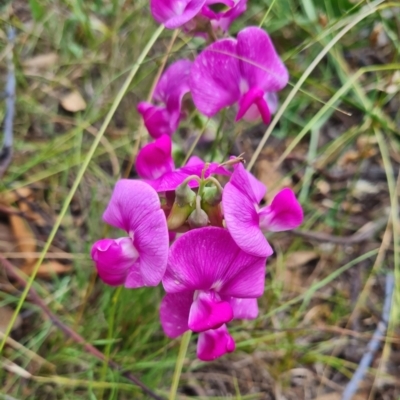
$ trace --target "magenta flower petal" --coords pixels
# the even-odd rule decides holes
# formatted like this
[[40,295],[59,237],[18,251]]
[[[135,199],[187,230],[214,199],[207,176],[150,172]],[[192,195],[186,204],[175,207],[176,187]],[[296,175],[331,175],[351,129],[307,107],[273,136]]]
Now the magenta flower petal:
[[165,215],[161,207],[159,198],[156,191],[144,182],[132,180],[123,179],[117,182],[108,206],[103,215],[104,221],[116,227],[124,230],[128,233],[139,256],[135,263],[134,268],[129,270],[129,275],[130,279],[126,283],[126,287],[139,287],[141,281],[146,286],[155,286],[160,282],[164,274],[167,264],[169,241],[167,225]]
[[157,138],[163,135],[167,135],[171,136],[177,129],[182,115],[181,110],[182,100],[185,94],[189,92],[189,76],[192,62],[186,59],[182,59],[170,65],[163,74],[158,82],[154,92],[153,100],[155,104],[144,102],[139,103],[137,109],[142,116],[146,127],[153,138]]
[[303,218],[303,211],[295,196],[294,192],[290,189],[286,188],[279,192],[274,198],[269,206],[267,206],[260,210],[259,214],[260,222],[260,228],[264,231],[269,231],[278,232],[293,229],[301,225]]
[[193,299],[194,292],[181,292],[183,293],[170,294],[166,294],[161,303],[160,310],[160,316],[161,324],[166,335],[172,338],[176,338],[188,330],[189,330],[188,321],[190,309]]
[[154,91],[154,100],[164,103],[169,113],[180,111],[181,107],[181,102],[184,95],[190,91],[189,84],[189,78],[192,65],[191,61],[186,59],[182,59],[175,62],[168,67],[162,75]]
[[[246,186],[240,188],[232,182],[228,182],[225,186],[223,192],[222,202],[224,213],[225,222],[228,230],[236,243],[242,250],[250,254],[261,257],[268,257],[274,252],[262,232],[259,225],[259,216],[256,209],[257,203],[255,203],[245,191]],[[235,172],[232,176],[236,177]]]
[[174,293],[193,290],[208,291],[212,290],[224,296],[247,298],[260,297],[264,289],[265,267],[266,257],[256,257],[240,250],[226,229],[214,227],[207,227],[189,231],[174,242],[170,249],[167,271],[163,279],[163,285],[167,293]]
[[171,155],[172,146],[171,137],[164,135],[154,142],[146,145],[139,152],[135,164],[137,173],[141,178],[153,180],[158,178],[168,172],[172,171],[174,168],[174,162]]
[[147,184],[137,180],[121,179],[116,184],[109,203],[103,215],[103,220],[107,223],[120,229],[124,230],[128,233],[133,230],[145,219],[146,215],[160,210],[160,202],[157,193]]
[[227,32],[230,26],[234,21],[237,18],[246,11],[247,5],[247,0],[237,0],[235,5],[229,10],[225,12],[219,14],[216,19],[211,21],[214,29],[218,28],[222,30],[222,32]]
[[91,250],[91,256],[95,263],[100,278],[107,284],[113,286],[123,285],[130,269],[135,263],[139,256],[138,252],[133,245],[131,238],[125,237],[124,238],[114,239],[103,239],[94,243]]
[[253,298],[248,299],[238,298],[231,298],[229,301],[233,311],[233,319],[253,319],[257,318],[258,314],[258,308],[257,299]]
[[235,344],[234,339],[230,336],[225,324],[219,328],[200,333],[197,345],[197,355],[200,360],[205,361],[211,361],[222,356],[227,353],[235,351]]
[[220,327],[223,324],[232,320],[233,316],[233,311],[229,302],[223,301],[213,292],[197,292],[195,295],[190,311],[188,324],[190,329],[195,332],[200,332]]
[[289,78],[287,70],[285,66],[279,57],[268,34],[263,30],[257,27],[249,27],[240,31],[237,36],[237,53],[240,58],[240,67],[242,75],[246,80],[250,88],[254,87],[258,87],[267,92],[273,92],[278,91],[284,88],[288,82]]
[[157,139],[163,135],[167,135],[171,136],[176,130],[178,126],[179,122],[179,113],[177,119],[176,115],[171,116],[166,108],[162,106],[156,106],[146,102],[140,102],[137,107],[138,112],[142,115],[145,125],[149,133],[153,138]]
[[138,260],[140,273],[146,286],[157,286],[161,281],[166,269],[166,263],[168,255],[169,239],[168,230],[164,210],[160,209],[147,215],[141,224],[137,226],[134,232],[134,244],[140,255]]
[[[163,192],[175,190],[189,175],[189,174],[179,169],[172,171],[166,173],[160,177],[154,180],[146,180],[146,183],[150,185],[157,192]],[[197,187],[198,183],[194,181],[189,184],[190,187]]]
[[258,204],[264,197],[266,193],[266,189],[265,185],[256,178],[250,172],[246,170],[242,164],[236,164],[234,167],[234,172],[231,177],[230,183],[231,183],[244,192],[251,200],[254,204]]
[[140,269],[140,264],[137,262],[129,271],[124,284],[125,287],[131,289],[140,288],[146,286],[154,286],[158,285],[159,281],[156,283],[151,284],[147,284],[144,279],[142,273]]
[[195,60],[192,67],[190,81],[190,86],[194,103],[199,110],[208,117],[212,117],[223,108],[227,107],[237,102],[240,97],[240,83],[241,79],[239,63],[236,52],[236,41],[233,39],[223,39],[212,44],[205,49]]
[[261,88],[253,87],[239,99],[239,109],[235,119],[237,121],[243,118],[249,121],[257,120],[261,116],[265,124],[269,124],[271,118],[271,114],[268,107],[267,103],[264,98],[264,92]]
[[151,12],[155,20],[160,23],[164,24],[167,29],[175,29],[186,23],[198,14],[205,3],[206,0],[150,0],[150,6]]

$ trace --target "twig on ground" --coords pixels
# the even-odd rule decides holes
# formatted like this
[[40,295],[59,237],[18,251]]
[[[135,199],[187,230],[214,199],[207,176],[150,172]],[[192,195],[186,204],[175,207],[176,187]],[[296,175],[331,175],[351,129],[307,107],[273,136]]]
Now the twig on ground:
[[[86,351],[102,361],[106,361],[111,368],[119,372],[123,376],[140,388],[150,397],[156,400],[163,400],[163,397],[159,396],[143,383],[135,376],[129,372],[124,372],[122,366],[115,362],[109,359],[106,359],[105,355],[93,346],[85,341],[85,339],[62,322],[50,309],[38,294],[35,289],[31,287],[29,290],[31,301],[41,308],[44,313],[49,317],[52,323],[56,326],[68,337],[77,343],[82,344]],[[11,276],[22,285],[26,287],[26,281],[12,264],[0,254],[0,261],[9,275]]]
[[320,242],[328,242],[341,245],[349,245],[359,243],[371,239],[375,233],[382,229],[387,223],[388,219],[387,217],[383,217],[375,221],[371,221],[366,224],[362,227],[356,232],[352,235],[348,236],[336,236],[321,232],[314,232],[310,231],[298,230],[288,231],[289,233],[306,238],[307,239],[314,240]]
[[357,390],[360,383],[363,379],[365,374],[373,359],[375,354],[379,347],[380,343],[380,337],[384,336],[389,320],[392,302],[392,299],[394,287],[394,277],[392,273],[388,273],[386,277],[385,294],[385,299],[383,308],[381,321],[379,322],[372,338],[367,347],[367,351],[362,358],[358,367],[352,378],[345,389],[342,396],[342,400],[351,400]]
[[9,49],[7,53],[7,79],[5,91],[6,99],[6,107],[4,123],[4,129],[3,146],[0,152],[0,178],[2,177],[11,161],[12,156],[13,134],[13,122],[15,110],[15,90],[16,84],[15,73],[15,69],[13,61],[13,51],[15,40],[15,31],[13,27],[9,26],[7,35],[9,44]]

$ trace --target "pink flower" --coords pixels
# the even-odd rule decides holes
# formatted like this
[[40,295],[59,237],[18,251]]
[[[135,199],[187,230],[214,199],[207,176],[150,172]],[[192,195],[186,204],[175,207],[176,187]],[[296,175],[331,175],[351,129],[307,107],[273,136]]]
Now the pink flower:
[[286,188],[279,192],[274,198],[269,206],[259,208],[259,204],[265,193],[262,189],[261,184],[245,170],[242,164],[236,165],[230,181],[225,186],[223,191],[222,202],[224,213],[225,223],[236,244],[244,251],[255,256],[266,257],[271,255],[274,252],[263,234],[269,231],[278,232],[296,228],[303,222],[303,211],[292,190]]
[[167,29],[175,29],[189,22],[199,14],[204,6],[218,3],[222,3],[232,8],[235,4],[234,0],[150,0],[150,6],[151,12],[155,20],[160,23],[164,24]]
[[[166,334],[173,339],[188,330],[207,333],[200,341],[203,345],[199,345],[198,352],[206,357],[210,358],[212,354],[219,356],[233,348],[224,331],[210,332],[210,330],[217,330],[225,324],[235,318],[242,318],[251,319],[257,317],[258,309],[256,299],[262,295],[264,288],[265,269],[266,257],[255,257],[240,250],[226,229],[214,227],[207,227],[189,231],[182,236],[171,246],[167,270],[163,280],[163,285],[167,293],[161,304],[160,313],[161,323]],[[214,348],[211,343],[216,342],[225,344]],[[220,355],[221,348],[225,349]]]
[[177,129],[182,116],[181,109],[182,100],[185,94],[189,92],[189,75],[192,63],[188,60],[179,60],[169,66],[160,79],[155,89],[153,97],[154,104],[146,102],[140,102],[137,107],[138,111],[142,116],[146,127],[153,138],[158,138],[163,134],[171,136]]
[[145,145],[138,153],[135,166],[138,174],[142,179],[154,180],[159,178],[165,174],[174,170],[175,169],[174,162],[172,158],[172,142],[170,137],[166,135],[161,135],[155,142]]
[[[170,136],[163,135],[152,143],[145,145],[139,152],[136,161],[136,170],[140,178],[141,178],[158,192],[164,192],[173,190],[187,178],[191,175],[195,175],[200,177],[206,163],[196,156],[192,156],[184,167],[176,169],[174,163],[172,156],[172,142]],[[219,167],[217,163],[210,163],[205,175],[206,178],[212,173],[231,175],[224,167]],[[190,184],[191,187],[197,187],[198,183],[193,180]]]
[[166,270],[168,254],[169,239],[165,215],[161,208],[158,196],[154,189],[145,183],[140,181],[121,179],[116,185],[109,203],[103,215],[103,221],[127,232],[129,236],[116,239],[102,239],[92,245],[91,256],[95,263],[100,278],[107,284],[114,286],[123,285],[128,288],[136,288],[144,286],[155,286],[159,284]]
[[191,69],[190,84],[193,100],[197,108],[208,117],[212,117],[222,109],[237,103],[239,107],[236,117],[236,121],[242,118],[252,121],[261,116],[264,123],[268,124],[277,107],[277,99],[276,92],[285,87],[288,81],[288,72],[277,54],[268,34],[258,27],[248,27],[239,32],[236,39],[225,39],[217,41],[206,48],[195,60]]
[[221,327],[203,332],[200,333],[197,344],[197,356],[200,360],[205,361],[211,361],[222,356],[227,353],[233,352],[236,346],[233,338],[230,336],[226,325],[222,325]]
[[234,5],[226,11],[220,12],[216,12],[212,10],[212,8],[206,5],[202,8],[201,15],[207,18],[211,21],[212,26],[214,30],[220,30],[223,32],[227,32],[230,26],[234,20],[246,11],[247,5],[247,0],[234,0]]

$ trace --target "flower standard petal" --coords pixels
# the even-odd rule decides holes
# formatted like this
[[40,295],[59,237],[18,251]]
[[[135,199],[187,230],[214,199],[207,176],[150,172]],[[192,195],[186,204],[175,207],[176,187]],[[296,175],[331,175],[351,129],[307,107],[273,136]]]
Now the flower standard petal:
[[243,78],[246,80],[250,88],[254,87],[258,87],[267,92],[279,91],[285,87],[289,78],[287,70],[285,66],[278,56],[270,38],[265,31],[257,27],[247,27],[239,32],[237,36],[237,52],[240,58],[240,67]]
[[150,8],[153,16],[156,21],[164,24],[166,28],[171,29],[178,28],[196,16],[200,11],[206,0],[150,0]]
[[230,336],[225,324],[219,328],[206,331],[199,334],[199,337],[197,345],[197,355],[200,360],[205,361],[211,361],[222,356],[227,353],[235,351],[235,344],[234,339]]
[[140,150],[137,157],[135,166],[138,174],[141,178],[154,180],[168,172],[172,171],[174,168],[174,163],[171,154],[172,146],[172,142],[169,136],[163,135],[153,143],[149,143]]
[[150,103],[144,102],[140,102],[137,107],[138,112],[142,115],[145,125],[149,133],[153,138],[157,139],[163,135],[167,135],[172,136],[178,126],[179,121],[174,124],[168,111],[164,106],[156,106]]
[[166,294],[161,303],[160,310],[160,320],[165,334],[171,338],[176,338],[188,330],[189,330],[188,321],[190,309],[193,299],[194,292],[181,292],[183,293],[170,294]]
[[161,280],[164,274],[167,264],[169,240],[167,224],[164,212],[161,208],[160,201],[156,191],[146,183],[134,180],[123,179],[117,182],[108,206],[103,215],[104,221],[129,233],[134,247],[140,255],[136,261],[135,266],[136,270],[130,270],[128,287],[137,287],[142,286],[141,281],[146,286],[156,286]]
[[138,111],[142,115],[146,127],[153,138],[157,138],[164,134],[170,136],[177,130],[182,115],[181,110],[182,100],[185,94],[189,92],[189,76],[192,62],[186,59],[182,59],[170,65],[165,71],[158,82],[155,89],[153,98],[154,104],[146,102],[140,102],[137,107]]
[[[163,279],[163,285],[167,293],[176,293],[189,290],[208,291],[212,290],[227,296],[246,298],[260,297],[264,285],[265,263],[266,257],[256,257],[246,253],[238,247],[226,229],[215,227],[206,227],[189,231],[174,242],[170,249],[167,271]],[[235,281],[244,278],[243,286]],[[248,285],[244,294],[245,285]]]
[[222,202],[224,213],[225,222],[228,230],[236,243],[242,250],[250,254],[261,257],[268,257],[274,252],[264,236],[259,226],[259,216],[255,204],[248,195],[244,192],[245,188],[240,189],[229,181],[225,186],[223,191]]
[[190,60],[182,59],[173,63],[165,70],[156,86],[154,93],[154,99],[165,104],[167,109],[171,113],[176,111],[180,112],[182,99],[184,95],[190,91],[189,84],[189,80],[192,63]]
[[162,209],[149,213],[143,221],[138,225],[134,231],[134,246],[138,251],[140,256],[137,262],[140,273],[142,277],[143,281],[146,286],[155,286],[160,283],[164,275],[166,269],[167,263],[169,243],[169,238],[167,224],[165,215]]
[[240,97],[240,73],[239,62],[236,51],[236,40],[232,39],[224,39],[214,43],[209,46],[197,57],[192,66],[190,80],[190,87],[194,103],[200,112],[209,117],[213,116],[222,109],[232,105],[238,101]]
[[160,209],[160,202],[157,193],[147,184],[138,180],[122,179],[116,183],[109,203],[103,215],[103,220],[107,223],[113,226],[128,232],[133,231],[142,221],[146,219],[147,215]]
[[234,166],[234,171],[231,177],[230,182],[248,196],[254,204],[258,204],[264,197],[266,193],[266,189],[265,185],[256,178],[249,172],[245,170],[243,164],[239,163]]
[[303,211],[292,190],[287,188],[279,192],[274,198],[269,206],[267,206],[260,210],[259,214],[260,222],[260,228],[264,231],[278,232],[293,229],[299,226],[303,220]]
[[130,269],[135,263],[139,256],[138,252],[133,245],[131,238],[125,237],[126,238],[112,239],[103,239],[94,243],[91,250],[91,256],[95,263],[100,278],[107,284],[111,286],[118,286],[124,284],[125,281]]

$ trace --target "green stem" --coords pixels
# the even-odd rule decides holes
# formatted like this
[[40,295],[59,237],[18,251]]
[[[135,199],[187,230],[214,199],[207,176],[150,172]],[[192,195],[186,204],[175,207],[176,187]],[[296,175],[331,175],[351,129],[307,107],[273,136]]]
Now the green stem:
[[215,161],[215,157],[217,149],[219,145],[221,139],[220,136],[222,131],[226,116],[226,109],[223,109],[221,113],[221,117],[220,122],[217,129],[216,136],[211,151],[211,161]]
[[182,338],[179,351],[178,356],[175,367],[172,384],[169,396],[169,400],[175,400],[180,379],[182,369],[183,365],[186,355],[192,332],[190,331],[185,332]]
[[76,192],[90,162],[110,122],[123,98],[128,90],[131,83],[137,72],[144,61],[148,53],[164,29],[162,24],[153,34],[135,63],[132,67],[131,71],[117,95],[93,143],[78,172],[75,180],[65,200],[59,215],[53,226],[47,241],[27,283],[14,312],[6,329],[2,340],[0,344],[0,354],[1,354],[8,337],[25,300],[34,281],[39,269],[64,218],[69,208],[69,206]]
[[[111,351],[113,332],[114,334],[115,316],[118,302],[123,286],[119,286],[112,297],[112,307],[110,311],[109,322],[108,332],[107,337],[108,340],[105,351],[105,357],[101,373],[101,381],[105,381]],[[101,399],[103,398],[103,389],[98,397]]]

